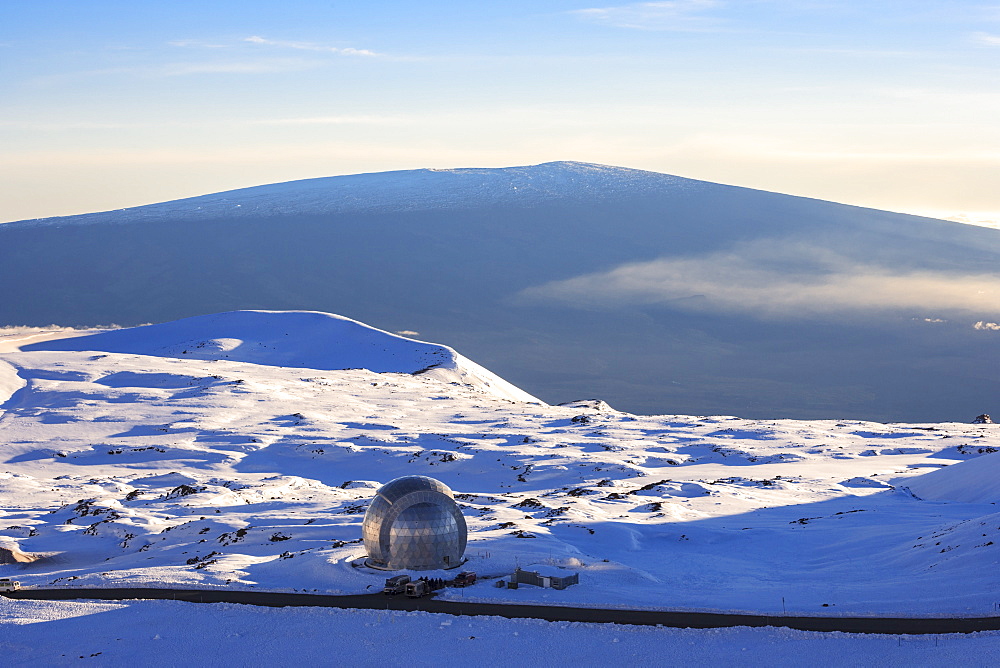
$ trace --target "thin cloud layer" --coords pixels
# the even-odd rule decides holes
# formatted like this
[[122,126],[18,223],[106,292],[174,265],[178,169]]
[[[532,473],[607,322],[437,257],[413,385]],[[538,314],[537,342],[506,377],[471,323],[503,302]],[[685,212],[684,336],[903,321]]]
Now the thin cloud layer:
[[1000,46],[1000,35],[997,35],[985,32],[977,32],[972,35],[973,41],[978,44],[986,46]]
[[382,125],[394,125],[408,123],[412,120],[401,116],[357,116],[344,115],[340,116],[298,117],[253,120],[248,123],[254,125],[294,126],[303,125],[342,125],[349,124]]
[[315,63],[305,60],[293,58],[275,59],[239,60],[187,63],[172,63],[163,66],[158,73],[168,76],[180,76],[196,74],[265,74],[297,71],[316,67]]
[[251,36],[244,39],[244,41],[254,44],[315,52],[330,53],[355,56],[376,56],[383,55],[366,49],[357,49],[349,47],[335,47],[317,44],[309,42],[288,41],[267,39],[259,36]]
[[665,1],[636,3],[620,6],[575,10],[570,13],[588,21],[623,28],[646,30],[679,31],[700,31],[714,29],[719,27],[717,20],[711,17],[704,16],[700,13],[719,7],[721,3],[716,0],[667,0]]
[[218,49],[227,48],[228,44],[217,42],[210,42],[202,40],[180,39],[176,40],[167,41],[167,45],[182,48],[201,48]]
[[876,265],[859,263],[827,251],[798,247],[771,250],[760,244],[733,251],[686,258],[667,258],[620,266],[610,271],[579,276],[526,289],[515,297],[520,303],[558,303],[578,307],[661,304],[688,310],[746,313],[765,318],[802,318],[856,311],[882,311],[961,312],[982,315],[1000,313],[1000,274],[964,274],[935,271],[900,271]]

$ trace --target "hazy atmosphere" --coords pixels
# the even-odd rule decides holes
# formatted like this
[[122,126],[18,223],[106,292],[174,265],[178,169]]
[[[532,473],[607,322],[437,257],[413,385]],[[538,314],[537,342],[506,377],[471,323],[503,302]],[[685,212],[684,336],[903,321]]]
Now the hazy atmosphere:
[[424,167],[507,166],[568,159],[619,165],[890,210],[979,221],[1000,219],[1000,192],[996,188],[1000,102],[1000,4],[962,0],[819,2],[804,0],[674,0],[614,5],[563,0],[491,3],[382,1],[378,2],[135,2],[38,0],[6,3],[0,27],[0,145],[0,221],[108,210],[260,184],[320,176]]

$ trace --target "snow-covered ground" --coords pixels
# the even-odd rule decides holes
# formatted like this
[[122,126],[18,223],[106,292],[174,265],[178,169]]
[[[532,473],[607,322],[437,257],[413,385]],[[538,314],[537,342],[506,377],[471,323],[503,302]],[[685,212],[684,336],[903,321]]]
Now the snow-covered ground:
[[[528,403],[542,403],[538,399],[507,382],[446,346],[418,341],[382,331],[348,318],[327,313],[309,312],[240,311],[189,318],[169,323],[103,332],[89,331],[86,339],[56,335],[46,332],[37,335],[47,340],[64,338],[40,347],[45,350],[90,350],[215,361],[229,360],[274,366],[328,370],[361,368],[380,373],[405,373],[473,386],[499,398]],[[22,348],[31,348],[37,339],[23,340]]]
[[[336,316],[299,312],[239,312],[32,344],[0,356],[0,546],[48,557],[31,564],[0,565],[0,576],[15,576],[27,586],[171,586],[358,593],[379,590],[386,574],[359,566],[363,512],[378,486],[400,475],[423,474],[439,478],[454,490],[470,526],[467,567],[480,573],[480,584],[442,596],[561,605],[739,611],[812,615],[984,616],[997,614],[1000,552],[1000,475],[983,475],[1000,467],[1000,428],[991,424],[887,424],[853,421],[748,420],[730,416],[641,416],[622,413],[594,400],[556,407],[516,400],[516,389],[446,347],[397,337]],[[288,615],[289,623],[328,629],[334,620],[370,634],[372,625],[398,624],[415,638],[442,623],[436,616],[323,611],[256,611],[218,606],[185,609],[185,621],[216,614],[236,629],[245,616],[266,627],[271,615]],[[680,648],[693,641],[732,649],[752,637],[752,653],[789,639],[806,650],[821,636],[780,631],[679,631],[628,629],[594,631],[593,642],[608,644],[619,633],[621,657],[643,657],[651,633]],[[132,612],[151,620],[172,618],[176,609],[165,603],[91,604],[7,602],[2,609],[5,626],[21,618],[52,617],[80,629]],[[561,592],[525,586],[513,591],[492,586],[517,566],[564,567],[580,573],[580,584]],[[545,625],[480,619],[451,622],[492,643],[509,642],[517,629],[534,638]],[[93,645],[93,651],[113,651],[114,637],[139,639],[138,627]],[[995,652],[996,635],[961,641]],[[425,370],[433,363],[452,374],[435,378]],[[582,627],[564,624],[566,636],[590,634]],[[82,635],[57,646],[73,654]],[[11,643],[11,628],[0,625],[0,642]],[[865,639],[900,651],[894,641]],[[847,640],[824,637],[824,649]],[[249,632],[240,650],[255,646]]]
[[288,665],[417,666],[725,666],[992,666],[1000,659],[1000,632],[931,636],[884,636],[741,628],[699,630],[504,619],[497,617],[463,617],[413,612],[296,608],[276,609],[226,604],[205,605],[167,601],[139,601],[124,603],[87,603],[11,601],[0,598],[0,651],[8,665],[29,666],[81,665],[81,659],[103,666],[166,666],[189,665],[242,666]]

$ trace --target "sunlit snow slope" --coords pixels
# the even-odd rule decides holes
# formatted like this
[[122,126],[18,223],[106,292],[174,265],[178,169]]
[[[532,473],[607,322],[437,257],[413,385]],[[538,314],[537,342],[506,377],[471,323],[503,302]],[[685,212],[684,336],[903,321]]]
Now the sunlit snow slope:
[[[0,355],[8,398],[0,404],[0,548],[40,557],[35,563],[0,565],[0,576],[14,576],[29,586],[194,586],[355,593],[378,590],[386,574],[362,567],[361,519],[378,486],[403,474],[431,475],[453,488],[470,528],[467,565],[483,578],[475,587],[441,594],[472,599],[558,604],[830,614],[993,615],[1000,570],[1000,513],[986,499],[926,500],[904,487],[954,470],[954,487],[987,485],[973,474],[1000,446],[998,424],[880,424],[856,421],[763,421],[724,416],[635,416],[593,400],[556,407],[517,401],[480,384],[413,373],[429,361],[451,358],[454,370],[468,364],[447,348],[392,336],[344,318],[314,313],[230,313],[30,346]],[[562,592],[528,587],[508,591],[491,586],[516,566],[579,571],[581,583]]]
[[903,483],[910,491],[923,499],[941,501],[953,501],[971,503],[987,503],[994,504],[1000,501],[1000,452],[995,452],[995,447],[987,450],[992,453],[961,464],[927,473]]
[[212,361],[227,360],[275,366],[325,370],[364,369],[378,373],[424,374],[437,380],[461,382],[503,399],[540,403],[542,402],[445,346],[418,341],[385,332],[342,316],[316,312],[239,311],[195,317],[177,321],[24,345],[23,350],[97,351]]

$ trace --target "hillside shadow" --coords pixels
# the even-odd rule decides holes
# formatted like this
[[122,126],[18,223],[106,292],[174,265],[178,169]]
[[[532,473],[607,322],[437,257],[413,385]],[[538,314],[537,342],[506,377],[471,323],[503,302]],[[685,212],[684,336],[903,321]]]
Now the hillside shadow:
[[[580,572],[581,588],[542,597],[551,605],[553,595],[565,605],[602,603],[601,607],[658,607],[759,612],[818,615],[992,615],[993,597],[989,583],[996,549],[987,537],[959,538],[955,526],[968,527],[967,521],[995,511],[994,506],[926,503],[891,489],[873,494],[759,509],[727,516],[680,520],[650,512],[648,501],[683,502],[675,497],[631,499],[600,506],[605,516],[621,511],[617,517],[594,521],[571,511],[538,526],[537,520],[546,517],[545,509],[521,509],[536,520],[513,520],[502,534],[474,538],[476,548],[503,555],[501,562],[482,566],[494,570],[504,562],[553,564]],[[982,529],[1000,544],[1000,529],[994,525]]]

